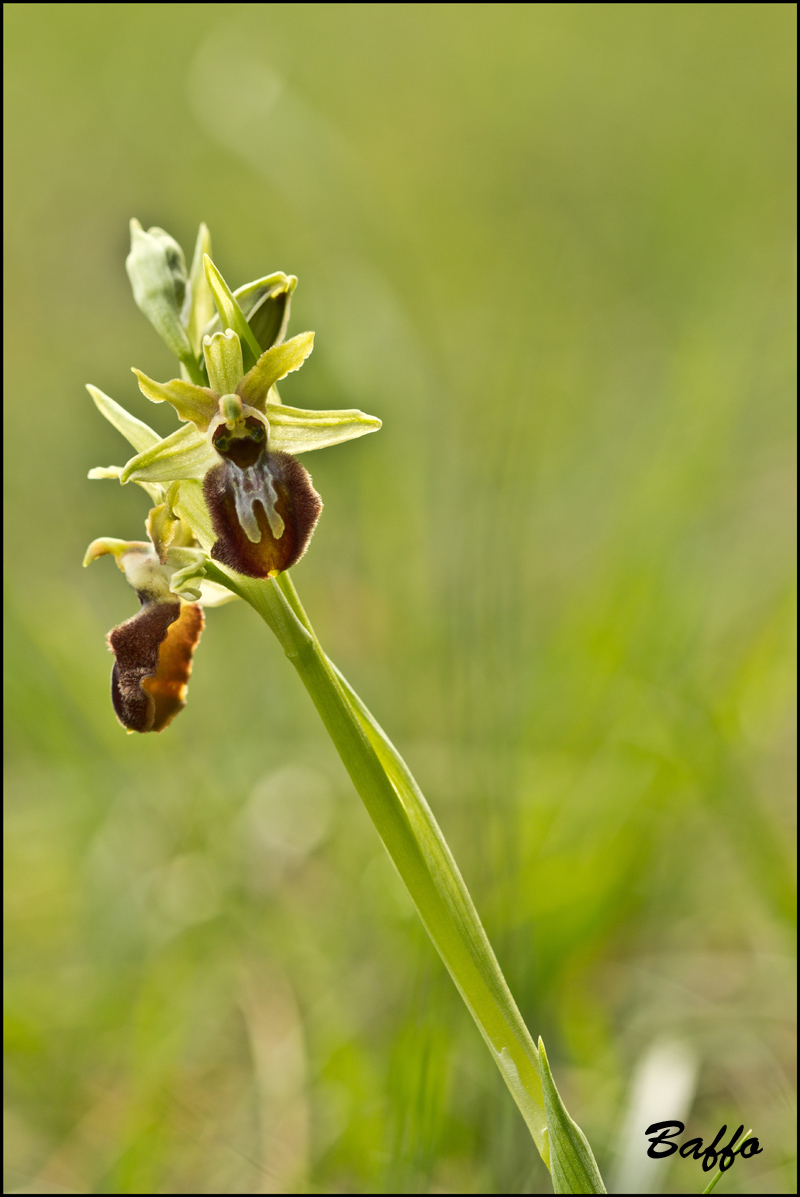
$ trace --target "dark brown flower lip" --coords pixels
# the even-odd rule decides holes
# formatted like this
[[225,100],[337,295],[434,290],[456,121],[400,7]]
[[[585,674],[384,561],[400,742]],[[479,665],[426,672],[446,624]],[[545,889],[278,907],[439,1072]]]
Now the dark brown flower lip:
[[145,601],[137,614],[108,633],[108,644],[115,657],[111,688],[113,706],[120,723],[130,732],[163,731],[186,704],[186,696],[193,655],[204,626],[203,611],[197,604],[176,601]]
[[[273,507],[273,521],[269,519],[264,503],[257,498],[251,507],[261,538],[254,543],[247,535],[237,513],[236,496],[247,483],[244,473],[232,461],[223,460],[205,475],[204,494],[217,540],[211,550],[212,559],[248,577],[261,578],[289,569],[301,558],[307,547],[322,509],[322,500],[313,487],[309,474],[295,458],[286,453],[265,451],[254,468],[265,473],[264,481],[276,497]],[[277,536],[271,527],[276,514],[284,529]]]

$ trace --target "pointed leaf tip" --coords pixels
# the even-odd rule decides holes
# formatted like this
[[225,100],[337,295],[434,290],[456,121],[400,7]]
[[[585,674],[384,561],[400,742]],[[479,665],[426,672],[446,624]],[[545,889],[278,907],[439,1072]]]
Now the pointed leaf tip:
[[107,395],[91,384],[87,384],[86,388],[101,414],[124,436],[137,452],[142,452],[154,446],[161,439],[155,431],[132,415]]
[[568,1113],[554,1083],[543,1042],[540,1036],[538,1043],[540,1071],[550,1147],[550,1166],[554,1192],[564,1194],[605,1194],[606,1190],[586,1137]]
[[245,357],[245,368],[249,368],[260,357],[261,348],[252,331],[237,300],[232,293],[220,272],[206,252],[203,256],[205,275],[217,308],[223,330],[232,329],[240,339]]

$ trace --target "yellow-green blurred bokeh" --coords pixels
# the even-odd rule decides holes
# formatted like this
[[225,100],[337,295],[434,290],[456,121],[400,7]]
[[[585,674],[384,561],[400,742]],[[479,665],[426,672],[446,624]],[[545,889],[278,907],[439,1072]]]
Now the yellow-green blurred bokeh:
[[290,5],[6,4],[7,771],[7,1193],[548,1192],[550,1182],[501,1078],[425,936],[296,676],[255,614],[239,603],[209,613],[186,710],[164,736],[125,736],[111,713],[105,632],[137,605],[111,561],[80,570],[85,544],[100,535],[140,539],[148,501],[138,488],[85,480],[92,465],[123,464],[129,453],[82,389],[91,381],[164,433],[175,420],[140,396],[129,367],[172,378],[176,365],[133,303],[124,270],[129,217],[167,228],[190,252],[199,221],[210,224],[216,261],[233,286],[278,269],[299,275],[291,331],[317,330],[315,354],[282,392],[296,406],[360,407],[385,421],[380,434],[306,458],[326,509],[295,580],[324,645],[406,755],[447,835],[532,1034],[542,1034],[567,1107],[588,1135],[610,1188],[698,1193],[707,1179],[693,1160],[642,1168],[644,1107],[709,1141],[722,1124],[754,1126],[764,1152],[727,1172],[721,1192],[795,1192],[792,1162],[793,338],[794,5]]

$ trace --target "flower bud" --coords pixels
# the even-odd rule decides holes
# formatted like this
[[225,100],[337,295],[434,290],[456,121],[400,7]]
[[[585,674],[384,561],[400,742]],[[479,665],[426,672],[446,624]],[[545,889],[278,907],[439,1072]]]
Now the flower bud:
[[155,227],[145,232],[137,220],[131,220],[131,250],[126,260],[126,266],[136,304],[153,325],[168,347],[186,367],[190,376],[199,384],[202,380],[188,334],[181,317],[187,290],[188,278],[183,252],[178,244],[162,229]]

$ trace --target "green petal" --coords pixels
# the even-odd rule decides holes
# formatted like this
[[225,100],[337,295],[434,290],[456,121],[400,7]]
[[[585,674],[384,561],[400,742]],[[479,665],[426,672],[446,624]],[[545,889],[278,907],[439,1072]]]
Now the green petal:
[[156,446],[132,458],[126,465],[119,479],[124,484],[130,481],[162,482],[191,479],[202,479],[209,468],[220,460],[218,455],[209,447],[205,438],[192,426],[179,429]]
[[[297,277],[277,272],[247,284],[233,291],[233,296],[236,300],[262,350],[268,349],[284,340],[289,319],[292,294],[297,284]],[[219,317],[215,316],[204,330],[207,335],[212,335],[221,329]]]
[[381,421],[356,409],[324,411],[303,410],[282,405],[267,404],[266,413],[270,428],[269,439],[269,450],[288,452],[294,454],[327,447],[357,438],[380,429]]
[[[207,253],[204,257],[205,273],[218,310],[223,330],[232,329],[239,337],[242,343],[243,353],[248,356],[245,347],[249,348],[253,362],[257,360],[261,352],[261,347],[253,334],[241,309],[222,276]],[[247,360],[245,365],[251,364]]]
[[129,413],[112,399],[94,386],[87,384],[87,389],[101,414],[121,433],[138,452],[142,452],[158,443],[161,439],[155,431]]
[[290,373],[300,368],[313,349],[314,332],[306,332],[268,350],[261,355],[257,363],[242,380],[237,390],[243,401],[263,412],[265,409],[268,392],[273,385]]
[[240,339],[232,329],[227,329],[224,333],[218,332],[211,336],[203,336],[203,351],[210,383],[217,395],[232,394],[242,380],[243,372],[243,359]]
[[154,381],[133,367],[141,392],[153,402],[168,402],[173,406],[181,420],[194,422],[201,431],[206,431],[211,420],[217,412],[217,396],[208,388],[199,386],[181,379],[175,379],[163,384]]

